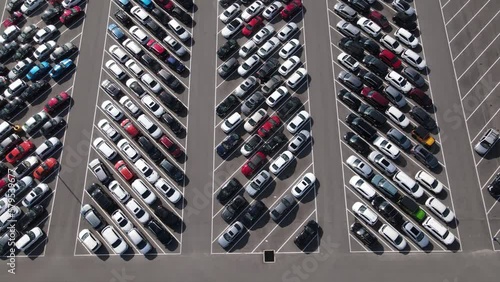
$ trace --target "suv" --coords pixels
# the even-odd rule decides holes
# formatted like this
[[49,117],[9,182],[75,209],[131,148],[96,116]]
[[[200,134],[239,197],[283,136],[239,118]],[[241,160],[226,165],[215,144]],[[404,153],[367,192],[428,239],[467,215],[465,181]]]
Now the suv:
[[278,204],[273,207],[270,211],[270,215],[273,220],[278,223],[297,203],[293,196],[289,194],[287,194],[278,201]]
[[346,117],[346,121],[349,126],[353,128],[356,132],[369,141],[375,138],[377,131],[365,121],[356,115],[352,113]]
[[415,156],[415,158],[431,169],[436,169],[439,165],[439,163],[435,156],[433,155],[422,146],[421,145],[417,145],[411,149],[411,153]]
[[420,223],[426,218],[426,212],[416,203],[411,198],[407,196],[402,196],[397,203],[402,209],[410,215],[416,220]]
[[370,152],[370,148],[368,144],[360,137],[354,133],[352,132],[347,132],[343,137],[346,142],[358,152],[362,154],[366,154]]
[[341,89],[338,93],[337,96],[340,100],[344,102],[348,107],[354,110],[358,110],[358,109],[361,105],[361,101],[355,96],[352,93],[345,89]]
[[413,129],[411,132],[411,136],[416,139],[416,140],[427,148],[431,148],[435,142],[435,140],[430,134],[428,130],[427,130],[422,126],[418,126],[418,127]]
[[368,55],[363,58],[363,62],[366,66],[369,69],[375,73],[380,76],[385,76],[388,72],[388,66],[380,60],[375,57],[371,55]]
[[383,82],[379,77],[372,73],[366,70],[362,69],[360,69],[358,75],[361,79],[366,85],[375,89],[379,89],[383,86]]
[[437,126],[435,120],[426,112],[421,108],[417,106],[415,106],[411,109],[410,114],[410,116],[417,122],[422,125],[422,126],[428,130],[432,130],[436,129]]
[[362,45],[358,42],[352,39],[345,37],[341,39],[338,46],[348,54],[359,60],[362,60],[364,56],[364,50]]
[[112,198],[102,190],[100,186],[97,184],[93,183],[86,189],[87,191],[90,195],[104,210],[110,214],[111,214],[118,208],[116,204]]
[[479,141],[474,148],[474,149],[478,154],[482,155],[486,155],[495,145],[500,138],[500,134],[499,131],[493,128],[489,128],[483,135],[480,139]]
[[309,244],[319,233],[320,232],[320,228],[317,222],[313,220],[310,220],[304,227],[302,231],[294,240],[295,245],[300,249],[304,250]]

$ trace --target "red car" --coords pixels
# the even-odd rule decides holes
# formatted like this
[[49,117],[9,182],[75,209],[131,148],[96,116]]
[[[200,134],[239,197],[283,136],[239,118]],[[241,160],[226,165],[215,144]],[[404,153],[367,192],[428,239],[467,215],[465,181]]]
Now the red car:
[[371,20],[381,27],[382,29],[386,29],[389,28],[390,24],[387,18],[379,12],[374,10],[373,10],[369,13],[368,18]]
[[41,163],[41,165],[37,167],[33,173],[33,175],[36,179],[41,181],[43,179],[49,175],[55,168],[58,164],[58,161],[54,158],[50,158]]
[[301,10],[302,6],[302,1],[300,0],[294,0],[284,8],[280,13],[281,17],[285,20],[287,20],[294,16],[297,12]]
[[148,49],[154,53],[158,58],[163,59],[167,57],[169,55],[165,48],[160,44],[154,40],[152,39],[150,39],[147,43],[147,45]]
[[266,138],[270,136],[281,124],[281,121],[279,117],[277,116],[272,116],[260,127],[258,131],[258,135],[264,138]]
[[246,177],[249,177],[253,175],[253,173],[257,171],[266,161],[266,155],[262,152],[259,151],[254,155],[248,159],[246,163],[242,166],[241,171]]
[[15,179],[13,175],[12,176],[8,175],[9,176],[6,176],[1,179],[0,180],[0,196],[4,195],[7,191],[9,187],[8,183],[12,183],[16,180]]
[[10,164],[14,164],[25,157],[30,152],[35,149],[35,145],[30,140],[26,140],[18,145],[7,154],[6,159]]
[[423,91],[417,88],[413,88],[407,95],[421,106],[426,109],[431,109],[433,105],[431,98]]
[[16,25],[24,19],[24,18],[23,14],[19,11],[15,11],[10,17],[4,20],[2,24],[3,24],[4,27],[8,27],[14,25]]
[[379,58],[386,64],[394,69],[398,69],[402,66],[401,62],[395,54],[390,51],[386,49],[383,49],[379,54]]
[[132,137],[134,138],[135,137],[139,134],[139,132],[135,125],[128,119],[126,119],[121,122],[122,129],[123,127],[127,133]]
[[161,8],[168,12],[169,12],[176,7],[175,6],[174,3],[170,0],[154,0]]
[[66,24],[72,22],[76,18],[82,13],[82,9],[78,6],[75,6],[70,9],[66,9],[60,17],[60,21],[62,24]]
[[388,99],[383,96],[383,95],[369,87],[364,87],[362,91],[361,90],[361,94],[366,101],[370,104],[376,108],[381,109],[385,109],[389,106],[389,102]]
[[160,138],[160,142],[174,158],[177,158],[181,156],[183,152],[182,151],[174,142],[165,135],[164,135]]
[[247,37],[251,36],[254,31],[258,30],[261,25],[262,25],[263,21],[262,17],[258,16],[256,17],[255,17],[247,24],[245,26],[242,30],[242,34]]
[[134,173],[129,169],[126,163],[122,160],[119,160],[114,166],[117,171],[123,176],[125,180],[130,181],[135,177]]
[[70,95],[66,92],[62,91],[64,92],[62,92],[49,100],[46,104],[43,110],[47,113],[49,113],[49,114],[53,112],[59,107],[64,104],[70,99]]

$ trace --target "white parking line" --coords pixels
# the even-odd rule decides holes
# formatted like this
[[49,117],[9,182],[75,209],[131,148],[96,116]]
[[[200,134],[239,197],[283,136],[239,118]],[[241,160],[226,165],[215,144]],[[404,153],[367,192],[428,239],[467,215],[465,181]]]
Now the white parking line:
[[466,118],[466,123],[474,114],[488,98],[494,91],[498,86],[500,83],[500,82],[497,82],[497,83],[493,89],[489,92],[481,102],[471,114]]
[[497,173],[500,168],[500,165],[487,180],[481,188],[482,189],[486,188],[488,186],[486,186],[494,176],[496,176]]
[[[449,42],[450,44],[467,26],[482,10],[491,0],[488,0],[474,15],[457,33]],[[447,23],[446,22],[445,29],[446,27],[446,26],[453,18]],[[470,0],[467,2],[468,3]],[[465,5],[464,6],[465,8]],[[462,8],[463,10],[463,7]]]
[[452,0],[448,0],[445,4],[442,5],[444,6],[441,6],[441,10],[442,9]]
[[489,210],[488,209],[487,213],[488,215],[498,202],[500,198],[500,197],[496,197],[496,198],[493,204]]
[[[317,210],[315,209],[307,216],[305,220],[302,221],[302,222],[291,234],[284,242],[276,251],[276,253],[279,253],[280,251],[288,242],[300,229],[302,229],[306,222],[310,220],[310,218],[313,214],[317,212]],[[312,240],[303,248],[306,249],[307,247],[313,240]],[[317,238],[312,238],[315,239]],[[317,234],[316,236],[318,236]]]
[[488,49],[495,41],[500,35],[500,32],[485,48],[480,54],[476,56],[476,58],[466,69],[458,78],[459,81],[465,74],[474,64]]
[[[468,0],[453,16],[445,23],[445,27],[460,13],[471,0]],[[488,0],[489,3],[490,0]]]
[[478,132],[474,138],[472,139],[471,140],[471,144],[473,140],[474,140],[479,136],[492,120],[497,115],[500,110],[500,107],[491,117],[485,124]]
[[[495,66],[495,65],[498,61],[500,58],[499,56],[495,61],[476,82],[468,91],[461,99],[464,100],[467,95],[471,93],[471,92],[480,81],[481,83],[482,77],[483,79],[485,75],[486,76],[491,69],[491,68]],[[458,78],[457,81],[458,83]]]

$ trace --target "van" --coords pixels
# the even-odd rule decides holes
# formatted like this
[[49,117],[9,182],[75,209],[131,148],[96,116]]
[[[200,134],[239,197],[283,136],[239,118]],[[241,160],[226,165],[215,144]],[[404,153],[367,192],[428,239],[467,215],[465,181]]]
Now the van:
[[402,171],[398,171],[393,177],[393,180],[402,188],[408,193],[412,195],[415,198],[420,198],[424,193],[423,188],[420,187],[415,180]]
[[141,47],[135,42],[130,39],[126,39],[122,44],[134,57],[139,58],[143,53],[143,51]]
[[7,89],[5,90],[4,95],[6,98],[10,98],[11,99],[14,97],[19,95],[23,90],[27,88],[27,83],[20,79],[17,79],[9,85]]
[[393,185],[386,179],[382,176],[378,174],[377,174],[371,179],[371,183],[379,190],[384,194],[392,199],[396,201],[401,197],[396,187]]
[[446,228],[440,223],[436,220],[430,216],[421,224],[425,228],[443,243],[446,245],[451,245],[455,240],[455,236]]

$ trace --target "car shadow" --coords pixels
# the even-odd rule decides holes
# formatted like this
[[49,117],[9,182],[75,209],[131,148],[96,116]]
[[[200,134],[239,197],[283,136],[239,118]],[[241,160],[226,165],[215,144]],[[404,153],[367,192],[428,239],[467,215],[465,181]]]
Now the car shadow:
[[491,148],[489,152],[483,157],[488,160],[496,159],[500,157],[500,142],[496,142],[496,143],[493,148]]
[[289,165],[276,177],[281,180],[282,180],[286,179],[290,177],[295,173],[296,169],[298,163],[296,159],[293,159]]
[[277,185],[276,181],[275,180],[271,180],[271,182],[266,185],[254,198],[256,199],[254,200],[262,200],[272,195],[273,191],[274,192]]
[[96,249],[95,253],[97,257],[98,258],[103,261],[107,261],[110,257],[108,250],[103,246],[101,246],[97,251]]
[[156,248],[153,247],[148,253],[143,256],[148,260],[153,260],[158,257],[158,254]]
[[123,260],[128,261],[132,260],[135,256],[135,254],[133,248],[129,247],[127,250],[127,251],[120,255],[120,256]]
[[262,216],[259,218],[257,222],[256,222],[251,226],[247,229],[254,231],[253,230],[259,229],[265,226],[270,220],[269,210],[267,207],[265,211],[264,210]]
[[406,167],[407,165],[407,160],[404,158],[400,156],[400,157],[395,160],[392,160],[394,163],[401,167]]
[[299,153],[299,154],[296,155],[296,158],[301,159],[309,155],[312,151],[313,146],[314,142],[314,138],[312,136],[310,139],[304,146]]

